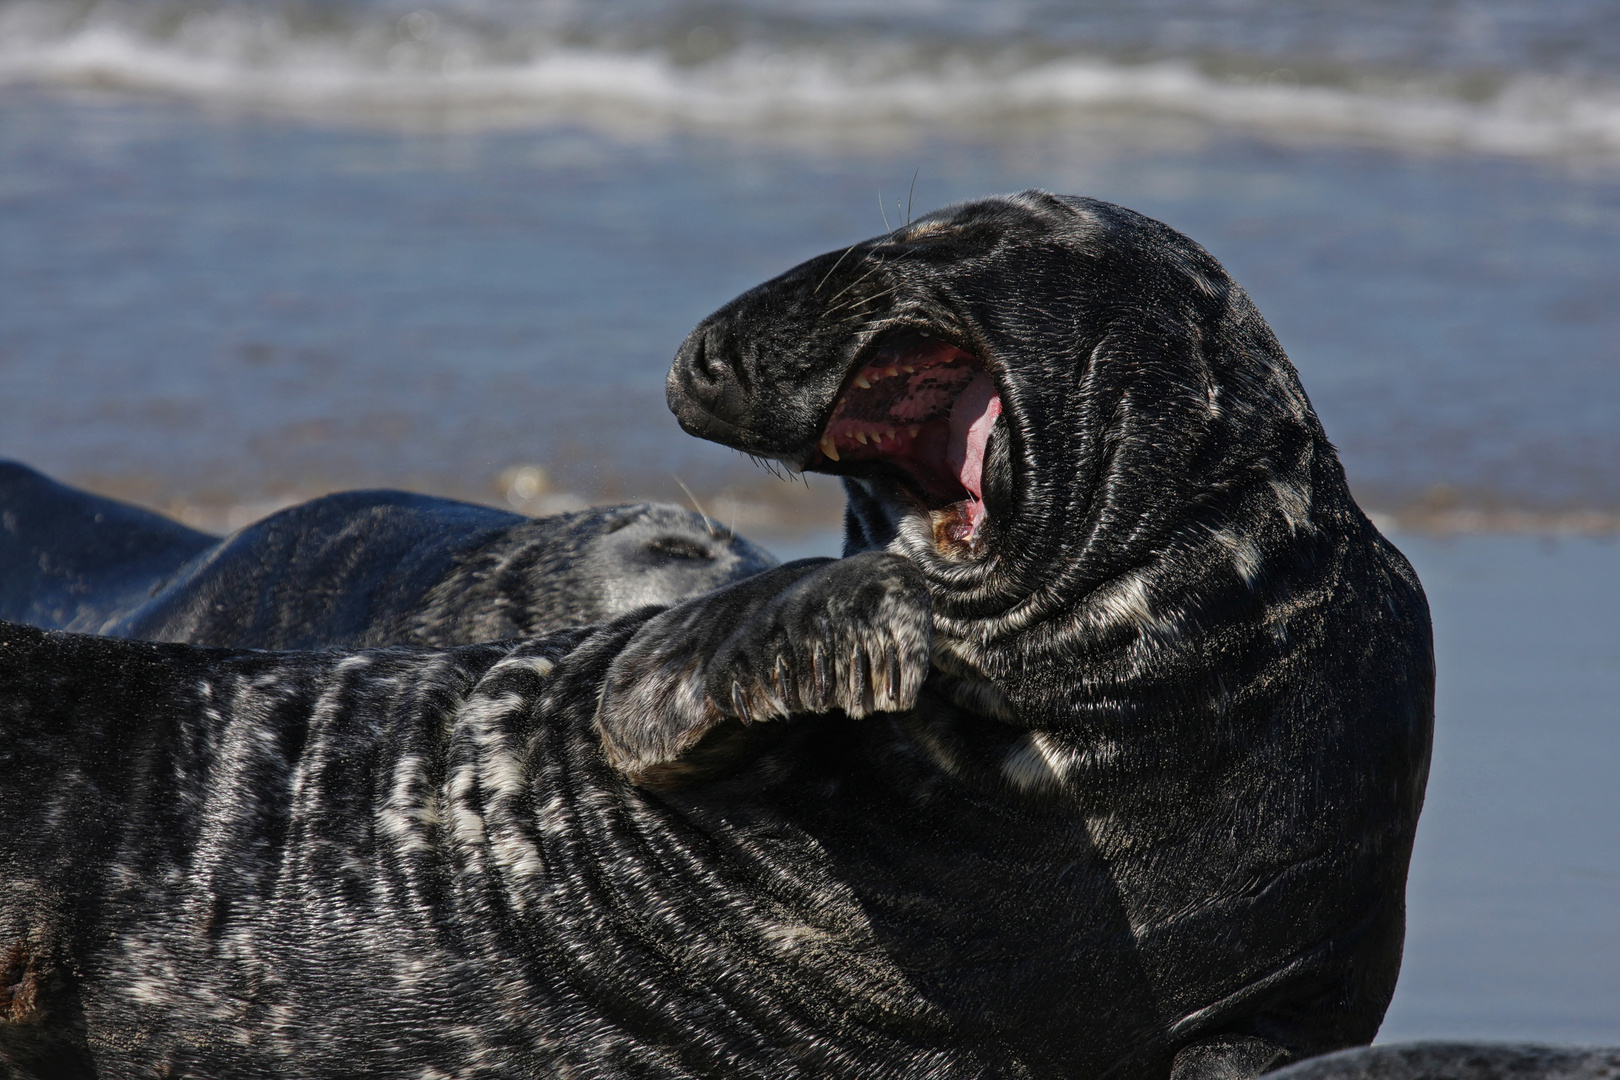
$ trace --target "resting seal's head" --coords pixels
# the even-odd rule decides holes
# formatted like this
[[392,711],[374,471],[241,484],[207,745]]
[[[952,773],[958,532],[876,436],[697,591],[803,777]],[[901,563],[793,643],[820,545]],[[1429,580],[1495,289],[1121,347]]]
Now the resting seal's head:
[[[530,569],[528,588],[532,595],[563,593],[561,599],[581,610],[567,625],[605,621],[642,606],[673,603],[751,576],[777,564],[770,554],[707,517],[670,504],[644,503],[590,510],[564,518],[583,534],[579,549],[566,564],[557,556]],[[508,544],[526,539],[527,529],[517,528],[508,536]],[[564,625],[561,617],[545,625]],[[528,528],[540,535],[538,522]]]

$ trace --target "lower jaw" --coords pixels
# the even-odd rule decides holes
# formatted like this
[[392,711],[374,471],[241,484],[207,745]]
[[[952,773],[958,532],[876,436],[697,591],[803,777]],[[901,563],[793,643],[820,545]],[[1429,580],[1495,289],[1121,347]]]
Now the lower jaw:
[[976,523],[968,501],[951,504],[945,508],[927,511],[935,548],[943,554],[956,558],[970,557],[981,553],[982,510]]
[[935,550],[943,556],[955,560],[977,557],[983,553],[982,541],[985,519],[981,508],[978,521],[974,521],[970,500],[963,500],[942,506],[931,507],[909,487],[892,480],[862,481],[871,494],[884,508],[896,533],[900,532],[905,521],[909,519],[921,526],[922,533],[930,539]]

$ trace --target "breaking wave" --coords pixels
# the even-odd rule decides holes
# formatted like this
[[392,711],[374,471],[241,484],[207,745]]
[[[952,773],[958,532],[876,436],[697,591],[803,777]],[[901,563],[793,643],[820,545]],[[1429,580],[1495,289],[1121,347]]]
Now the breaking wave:
[[1529,155],[1620,154],[1620,85],[1595,75],[1466,71],[1395,75],[1375,66],[1316,65],[1305,79],[1267,57],[1217,70],[1196,55],[1132,59],[1078,46],[1037,47],[1026,40],[908,38],[891,34],[730,35],[704,26],[676,26],[653,36],[584,32],[567,22],[479,20],[478,12],[415,11],[101,4],[87,7],[37,0],[0,5],[0,82],[151,93],[322,116],[424,118],[474,125],[544,123],[562,118],[747,129],[914,124],[953,127],[1027,122],[1066,123],[1149,113],[1270,131]]

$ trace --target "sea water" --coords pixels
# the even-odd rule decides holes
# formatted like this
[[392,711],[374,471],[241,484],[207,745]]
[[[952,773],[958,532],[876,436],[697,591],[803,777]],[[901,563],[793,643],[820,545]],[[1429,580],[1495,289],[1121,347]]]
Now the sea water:
[[1362,503],[1400,534],[1433,598],[1441,675],[1435,772],[1413,872],[1409,956],[1385,1036],[1491,1035],[1620,1041],[1620,784],[1620,548],[1604,540],[1620,525],[1620,5],[1609,2],[1239,0],[1066,3],[462,0],[0,0],[0,454],[221,531],[297,499],[344,487],[404,486],[540,512],[606,499],[690,497],[786,554],[835,548],[836,487],[776,481],[736,454],[684,437],[663,406],[663,372],[686,330],[737,292],[800,261],[954,200],[1032,186],[1111,199],[1165,221],[1206,245],[1253,295],[1297,365]]
[[1445,1036],[1620,1044],[1620,646],[1620,545],[1611,540],[1487,536],[1427,537],[1395,535],[1421,577],[1433,609],[1438,675],[1434,760],[1409,883],[1408,937],[1402,975],[1381,1035],[1384,1040]]

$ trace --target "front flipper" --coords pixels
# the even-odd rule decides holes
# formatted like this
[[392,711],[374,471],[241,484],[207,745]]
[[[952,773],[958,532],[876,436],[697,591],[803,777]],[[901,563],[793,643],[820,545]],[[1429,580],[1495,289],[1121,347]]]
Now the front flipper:
[[663,788],[717,774],[751,752],[764,736],[754,722],[840,709],[854,717],[911,707],[928,672],[931,637],[931,608],[924,580],[904,557],[867,553],[840,560],[809,560],[789,564],[666,610],[640,628],[609,667],[596,720],[609,760],[639,785]]
[[853,718],[911,708],[928,673],[932,636],[931,603],[923,577],[906,558],[882,553],[867,553],[839,560],[777,594],[734,630],[707,662],[704,682],[710,699],[727,715],[748,722],[840,709]]

